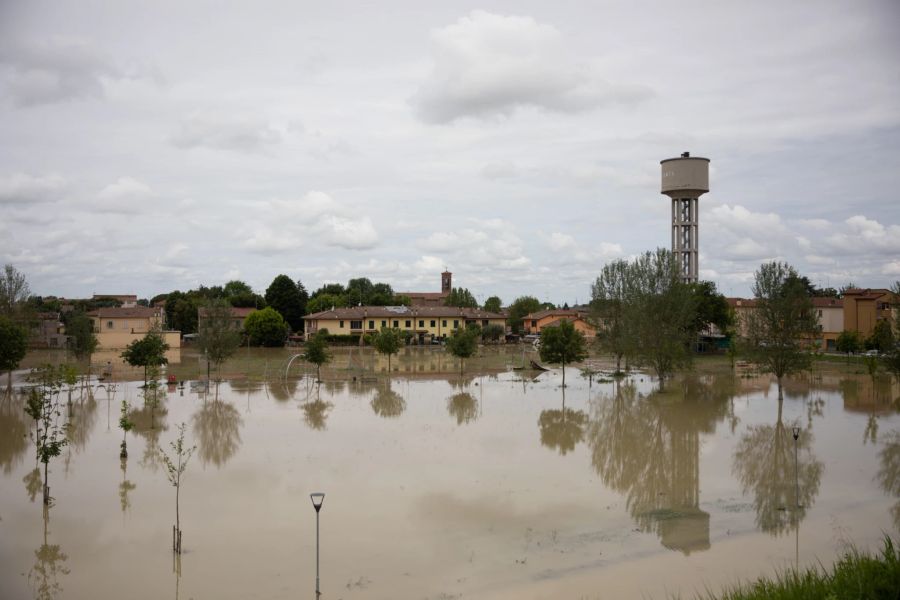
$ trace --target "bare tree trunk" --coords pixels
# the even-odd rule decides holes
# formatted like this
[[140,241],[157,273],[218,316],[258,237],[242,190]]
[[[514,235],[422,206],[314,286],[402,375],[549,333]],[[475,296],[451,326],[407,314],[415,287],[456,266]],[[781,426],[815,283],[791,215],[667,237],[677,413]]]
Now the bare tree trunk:
[[44,476],[43,499],[43,503],[45,506],[49,506],[49,497],[48,474],[48,462],[44,462]]

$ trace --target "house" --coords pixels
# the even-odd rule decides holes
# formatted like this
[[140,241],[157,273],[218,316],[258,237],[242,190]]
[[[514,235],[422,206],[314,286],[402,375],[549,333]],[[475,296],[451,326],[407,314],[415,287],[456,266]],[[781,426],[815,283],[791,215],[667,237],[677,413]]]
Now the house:
[[[836,349],[836,340],[844,329],[844,301],[838,298],[826,297],[813,297],[811,299],[821,331],[817,342],[820,349],[832,351]],[[734,312],[736,333],[740,337],[749,337],[750,316],[757,306],[757,299],[727,298],[727,302]]]
[[546,309],[523,316],[523,330],[525,334],[539,334],[543,328],[550,326],[557,326],[564,320],[571,321],[575,328],[590,339],[596,336],[596,329],[587,321],[588,315],[588,311],[581,309]]
[[848,330],[854,330],[860,333],[864,338],[870,335],[878,321],[886,319],[893,323],[893,308],[900,300],[896,294],[886,289],[869,289],[852,288],[843,291],[843,310],[844,328]]
[[36,348],[65,348],[67,345],[68,338],[65,334],[65,329],[60,317],[60,313],[54,312],[40,312],[35,315],[35,319],[31,323],[31,328],[29,342],[30,346]]
[[405,331],[411,331],[422,343],[427,335],[432,338],[441,338],[451,335],[455,329],[474,323],[482,327],[490,325],[499,325],[505,328],[505,319],[503,315],[477,309],[446,306],[359,306],[356,307],[336,308],[304,316],[306,339],[326,328],[330,334],[347,335],[360,335],[377,332],[382,328],[395,328]]
[[[119,307],[100,308],[87,313],[94,325],[94,331],[97,337],[99,350],[125,348],[133,341],[141,339],[154,327],[163,328],[165,313],[162,309],[139,306]],[[164,331],[162,333],[167,344],[172,348],[180,348],[180,331]]]
[[396,292],[397,295],[401,295],[409,297],[411,302],[411,306],[442,306],[445,300],[452,290],[452,273],[445,270],[441,275],[441,292]]
[[[249,314],[256,311],[256,309],[252,307],[230,307],[231,319],[231,325],[234,330],[238,331],[242,331],[244,327],[244,321]],[[198,307],[198,331],[202,330],[203,328],[207,313],[206,307]]]

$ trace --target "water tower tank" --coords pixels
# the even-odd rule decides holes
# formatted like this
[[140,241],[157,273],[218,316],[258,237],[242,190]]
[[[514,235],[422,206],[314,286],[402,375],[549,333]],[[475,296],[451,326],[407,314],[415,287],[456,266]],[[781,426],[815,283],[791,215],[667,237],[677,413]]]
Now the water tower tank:
[[672,204],[672,251],[680,265],[684,282],[696,282],[698,278],[699,264],[699,196],[709,191],[709,159],[700,157],[691,157],[689,152],[684,152],[680,157],[661,160],[661,193],[670,197]]

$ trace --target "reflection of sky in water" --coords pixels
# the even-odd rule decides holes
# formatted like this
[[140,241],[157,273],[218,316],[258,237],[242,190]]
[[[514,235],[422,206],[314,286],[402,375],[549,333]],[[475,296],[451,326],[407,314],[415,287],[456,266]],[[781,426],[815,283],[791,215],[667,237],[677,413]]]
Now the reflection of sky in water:
[[[862,545],[873,544],[900,519],[900,420],[894,411],[900,390],[885,380],[824,376],[788,381],[782,403],[768,378],[689,376],[657,394],[647,376],[616,382],[588,380],[570,371],[564,398],[557,373],[454,374],[455,363],[435,379],[419,377],[419,365],[411,363],[413,378],[345,374],[318,387],[305,380],[223,383],[218,394],[172,388],[152,415],[133,384],[74,403],[70,446],[51,465],[50,481],[55,499],[45,543],[40,502],[40,478],[20,397],[0,406],[0,596],[25,599],[36,595],[27,573],[41,574],[36,547],[67,597],[117,598],[126,585],[154,598],[170,594],[177,583],[183,597],[293,596],[313,587],[314,525],[307,493],[321,489],[328,493],[323,512],[323,589],[401,598],[461,594],[472,597],[516,597],[535,588],[546,594],[590,595],[605,585],[631,597],[639,590],[656,595],[740,576],[753,577],[796,559],[809,565],[832,556],[845,536]],[[167,551],[174,513],[174,493],[158,464],[158,447],[168,447],[180,422],[198,449],[185,475],[181,506],[186,552],[177,581]],[[118,407],[123,397],[130,401],[135,429],[128,437],[129,461],[118,460]],[[645,569],[653,569],[656,588],[646,588]],[[790,428],[802,427],[796,446]],[[360,352],[359,362],[375,360]]]

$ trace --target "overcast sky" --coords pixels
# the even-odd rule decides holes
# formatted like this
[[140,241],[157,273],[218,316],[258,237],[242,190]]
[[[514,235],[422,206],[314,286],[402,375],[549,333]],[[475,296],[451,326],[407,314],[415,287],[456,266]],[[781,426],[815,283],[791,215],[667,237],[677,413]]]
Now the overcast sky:
[[711,191],[700,200],[700,270],[727,295],[748,295],[753,272],[763,260],[787,260],[819,285],[885,286],[900,278],[900,2],[880,2],[370,2],[29,2],[0,1],[0,259],[25,273],[35,294],[75,297],[99,293],[136,293],[142,297],[240,278],[262,292],[279,272],[303,281],[308,289],[361,276],[392,284],[396,290],[438,291],[444,265],[480,299],[497,293],[506,303],[525,293],[559,303],[589,300],[590,284],[607,261],[670,244],[670,204],[659,192],[660,160],[686,152],[711,158]]

